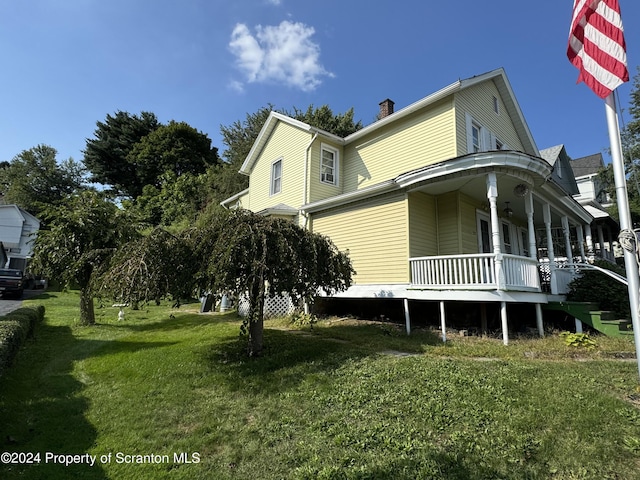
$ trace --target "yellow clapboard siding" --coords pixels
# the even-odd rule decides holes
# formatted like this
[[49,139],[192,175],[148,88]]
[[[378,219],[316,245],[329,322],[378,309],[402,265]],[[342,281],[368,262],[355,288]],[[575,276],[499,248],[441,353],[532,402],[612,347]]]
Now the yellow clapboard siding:
[[[310,134],[284,122],[279,122],[272,133],[271,137],[255,164],[250,176],[250,187],[251,195],[248,209],[256,212],[281,203],[298,209],[303,203],[304,175],[304,161],[306,154],[306,148],[311,138]],[[274,195],[270,195],[271,177],[271,170],[273,162],[282,158],[282,180],[281,193]]]
[[438,247],[437,243],[438,239],[437,222],[436,205],[435,198],[427,194],[417,192],[409,194],[408,198],[409,204],[409,221],[410,257],[434,256],[438,254]]
[[477,230],[477,226],[476,211],[478,207],[477,203],[472,198],[462,194],[459,195],[460,201],[459,207],[460,215],[460,223],[461,227],[460,232],[462,251],[459,253],[474,254],[479,253]]
[[387,127],[376,131],[352,144],[346,146],[344,152],[344,192],[352,191],[391,179],[398,175],[407,171],[454,157],[456,152],[455,135],[455,118],[452,100],[445,100],[428,109],[417,112]]
[[460,253],[458,207],[458,196],[456,191],[437,196],[438,235],[438,255],[451,255]]
[[364,284],[376,284],[405,283],[409,282],[408,245],[407,236],[407,201],[404,193],[382,196],[324,212],[313,214],[312,219],[313,231],[330,237],[340,251],[348,251],[356,272],[353,283]]

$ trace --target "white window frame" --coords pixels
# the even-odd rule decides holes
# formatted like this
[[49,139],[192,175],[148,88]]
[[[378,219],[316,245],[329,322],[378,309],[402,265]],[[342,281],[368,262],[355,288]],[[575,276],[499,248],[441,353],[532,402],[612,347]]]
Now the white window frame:
[[[283,162],[283,158],[281,157],[272,162],[271,166],[270,189],[270,196],[279,194],[282,190],[282,180]],[[279,176],[276,176],[276,167],[279,163]]]
[[519,251],[519,255],[523,256],[528,257],[530,256],[529,247],[529,240],[528,229],[521,227],[517,227],[517,232]]
[[[513,229],[513,224],[502,219],[500,223],[501,227],[501,231],[500,232],[502,248],[503,253],[508,254],[517,254],[517,238],[514,244]],[[509,242],[505,241],[507,240],[506,236],[508,236]]]
[[[326,184],[336,186],[338,185],[339,177],[338,173],[339,171],[339,152],[337,149],[326,144],[321,144],[320,159],[320,182]],[[333,167],[328,167],[333,169],[333,179],[332,181],[325,179],[325,175],[324,171],[325,166],[324,161],[324,151],[331,153],[333,156]]]
[[[486,151],[491,143],[491,134],[487,128],[469,114],[466,114],[467,138],[467,149],[470,154]],[[474,129],[477,130],[477,145],[474,140]]]

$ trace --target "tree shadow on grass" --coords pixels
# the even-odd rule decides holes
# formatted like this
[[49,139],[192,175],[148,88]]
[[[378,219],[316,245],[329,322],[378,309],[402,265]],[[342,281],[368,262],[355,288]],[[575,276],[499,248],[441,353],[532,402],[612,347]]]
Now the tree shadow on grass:
[[[326,332],[318,334],[309,331],[283,330],[265,328],[265,346],[263,355],[258,358],[250,358],[247,354],[247,336],[230,338],[225,342],[217,342],[206,352],[204,360],[212,370],[225,373],[221,379],[231,391],[246,391],[252,393],[273,394],[295,388],[306,376],[328,374],[348,362],[379,354],[388,349],[399,348],[406,344],[404,339],[400,339],[396,342],[381,329],[373,330],[368,325],[356,326],[331,326],[331,336]],[[358,329],[366,330],[367,339],[362,342],[349,340],[358,334]],[[436,344],[438,337],[426,335],[420,342],[427,344]]]
[[30,340],[19,354],[14,365],[0,380],[0,441],[3,451],[22,453],[40,454],[40,463],[30,464],[0,464],[0,478],[59,479],[74,478],[91,479],[107,479],[106,475],[101,465],[76,464],[68,466],[54,462],[46,457],[47,453],[79,455],[86,454],[95,444],[97,433],[91,424],[85,419],[84,414],[90,405],[82,395],[83,384],[72,376],[74,357],[64,352],[79,348],[86,341],[74,339],[71,328],[64,326],[37,325],[37,340]]
[[54,454],[84,455],[95,446],[97,435],[95,428],[86,420],[85,415],[90,406],[88,400],[81,395],[84,385],[73,374],[74,362],[97,356],[139,351],[145,349],[161,347],[176,344],[172,342],[136,342],[77,339],[69,326],[37,325],[37,337],[29,341],[19,354],[13,367],[7,370],[0,382],[0,451],[40,454],[40,463],[30,465],[0,464],[0,478],[58,479],[77,478],[94,480],[107,478],[99,460],[92,466],[86,463],[67,466],[46,458],[47,451]]

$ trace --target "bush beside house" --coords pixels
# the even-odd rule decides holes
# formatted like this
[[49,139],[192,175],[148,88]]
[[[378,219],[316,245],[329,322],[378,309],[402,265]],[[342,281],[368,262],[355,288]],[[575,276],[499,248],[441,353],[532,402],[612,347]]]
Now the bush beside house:
[[26,307],[18,309],[0,318],[0,377],[12,363],[20,348],[28,337],[32,335],[36,324],[44,319],[45,306],[38,306],[34,308]]
[[[579,277],[571,282],[569,285],[570,290],[567,296],[567,300],[574,301],[593,302],[597,303],[602,310],[614,311],[621,318],[630,318],[630,312],[628,292],[627,286],[614,280],[607,275],[601,272],[587,270]],[[625,277],[625,269],[609,262],[602,260],[595,260],[594,265],[614,272]]]

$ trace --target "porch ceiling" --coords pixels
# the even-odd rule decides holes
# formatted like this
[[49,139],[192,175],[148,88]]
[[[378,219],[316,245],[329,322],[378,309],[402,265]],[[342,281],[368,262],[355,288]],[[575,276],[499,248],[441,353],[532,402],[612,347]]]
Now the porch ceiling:
[[[478,209],[488,210],[486,172],[477,172],[473,175],[458,176],[444,179],[440,178],[428,180],[411,190],[426,193],[433,196],[439,196],[450,192],[459,191],[474,201]],[[527,220],[524,197],[517,196],[514,192],[514,188],[520,184],[527,184],[531,188],[531,182],[524,179],[522,173],[515,176],[513,172],[495,172],[498,184],[498,192],[497,205],[500,216],[505,217],[504,210],[507,206],[506,202],[509,202],[509,208],[514,211],[511,219],[526,224]],[[539,226],[544,225],[543,218],[543,201],[537,197],[534,189],[534,225]],[[552,224],[557,225],[561,223],[561,214],[552,204]],[[569,221],[574,223],[573,218]]]

